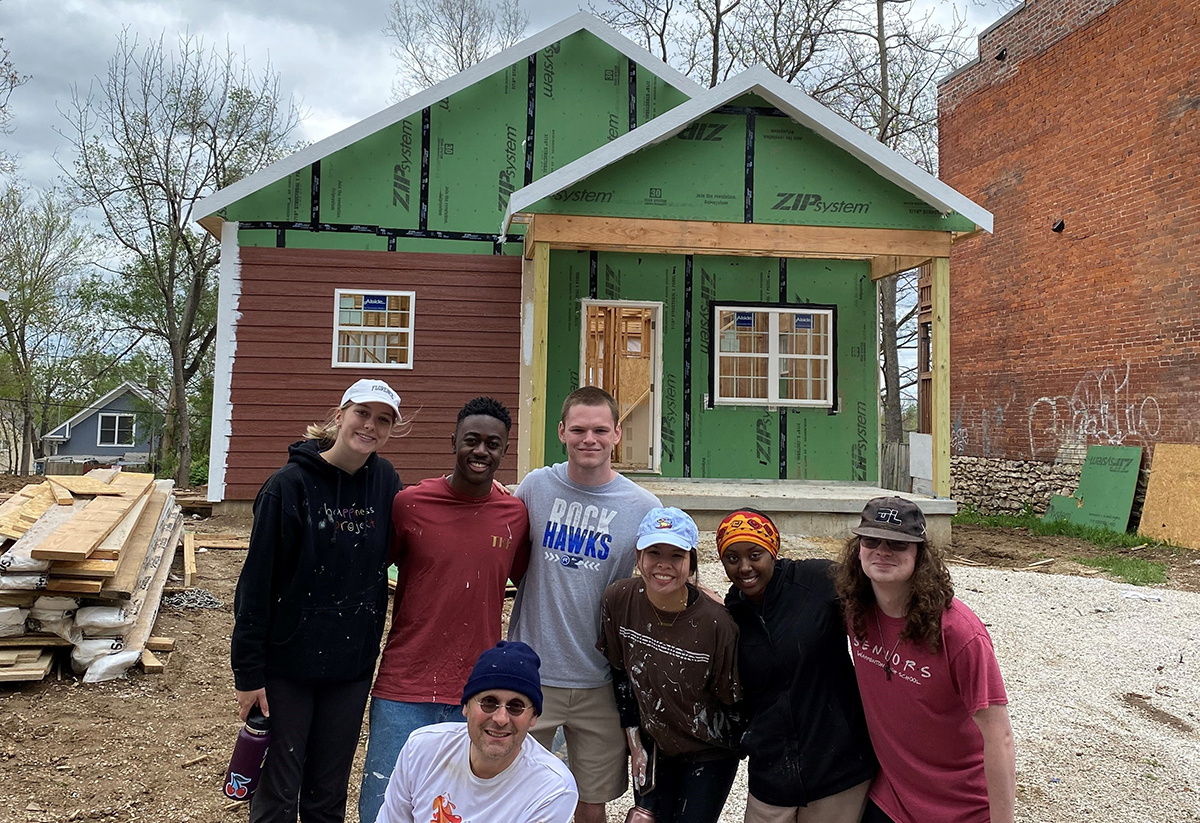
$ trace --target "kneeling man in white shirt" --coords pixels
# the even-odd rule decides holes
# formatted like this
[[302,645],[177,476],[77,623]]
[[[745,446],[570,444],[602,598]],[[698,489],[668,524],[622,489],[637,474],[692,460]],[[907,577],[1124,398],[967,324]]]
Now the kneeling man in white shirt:
[[578,795],[574,779],[567,766],[528,735],[543,707],[537,654],[524,643],[503,641],[481,654],[463,691],[462,702],[467,723],[443,723],[416,729],[403,746],[388,785],[377,823],[424,823],[429,820],[460,820],[464,823],[568,823],[575,812]]

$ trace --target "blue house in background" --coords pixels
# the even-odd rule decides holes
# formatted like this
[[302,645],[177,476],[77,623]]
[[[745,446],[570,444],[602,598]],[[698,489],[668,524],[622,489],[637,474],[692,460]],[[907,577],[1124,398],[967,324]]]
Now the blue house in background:
[[[46,452],[44,473],[56,474],[54,464],[99,462],[105,464],[117,463],[139,465],[147,463],[154,446],[152,439],[154,433],[148,423],[148,417],[155,417],[162,412],[162,404],[148,389],[126,381],[95,401],[88,407],[43,436]],[[147,416],[147,406],[157,414]]]

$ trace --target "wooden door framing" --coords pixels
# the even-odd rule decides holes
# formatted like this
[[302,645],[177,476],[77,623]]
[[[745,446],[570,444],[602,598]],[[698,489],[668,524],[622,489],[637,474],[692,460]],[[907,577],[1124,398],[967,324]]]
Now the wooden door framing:
[[663,310],[664,304],[660,301],[613,300],[584,298],[580,302],[580,313],[581,321],[579,350],[581,379],[586,372],[587,342],[588,329],[587,316],[589,307],[596,306],[642,309],[650,309],[654,312],[650,379],[651,383],[650,408],[651,412],[650,465],[637,473],[661,473],[661,395],[663,360],[662,354]]

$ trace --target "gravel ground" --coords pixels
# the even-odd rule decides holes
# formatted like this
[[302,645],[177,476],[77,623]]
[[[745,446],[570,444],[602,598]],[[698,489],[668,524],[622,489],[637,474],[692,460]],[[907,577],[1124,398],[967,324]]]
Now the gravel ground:
[[[1200,603],[1200,594],[1157,588],[1138,588],[1101,579],[953,566],[956,594],[982,618],[992,635],[1008,690],[1017,752],[1017,820],[1023,823],[1063,823],[1087,820],[1147,823],[1200,819]],[[832,556],[836,543],[785,537],[785,556]],[[745,805],[745,767],[744,762],[720,821],[740,823]],[[718,562],[701,562],[701,583],[722,594],[729,586]],[[632,803],[632,794],[609,806],[608,820],[619,823]],[[701,536],[701,546],[713,546],[711,533]]]

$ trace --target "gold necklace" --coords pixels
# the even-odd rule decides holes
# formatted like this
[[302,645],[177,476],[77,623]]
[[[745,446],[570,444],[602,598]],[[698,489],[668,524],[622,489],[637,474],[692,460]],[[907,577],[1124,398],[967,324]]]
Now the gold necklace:
[[685,586],[682,606],[678,611],[668,612],[666,613],[673,615],[669,623],[663,616],[663,612],[654,604],[647,592],[647,600],[655,613],[659,626],[666,627],[670,627],[674,625],[680,615],[686,610],[688,594]]
[[[891,650],[886,656],[884,669],[886,678],[889,682],[892,678],[891,661],[898,647],[903,631],[902,629]],[[878,605],[876,603],[875,610],[875,615],[880,638],[881,649],[885,642],[880,618]]]

